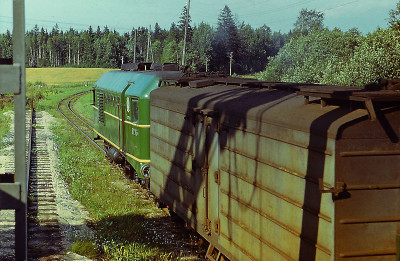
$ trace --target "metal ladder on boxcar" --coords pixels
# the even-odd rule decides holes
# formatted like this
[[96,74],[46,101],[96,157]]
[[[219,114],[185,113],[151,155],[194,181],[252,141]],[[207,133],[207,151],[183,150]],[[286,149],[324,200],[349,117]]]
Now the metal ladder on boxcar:
[[25,79],[25,21],[24,0],[13,0],[13,58],[4,59],[0,58],[0,94],[10,94],[14,95],[14,119],[15,132],[14,136],[15,142],[15,174],[11,183],[9,179],[6,183],[0,183],[0,210],[5,209],[15,210],[15,256],[16,260],[27,260],[27,182],[26,159],[25,148],[26,150],[25,125],[26,98]]

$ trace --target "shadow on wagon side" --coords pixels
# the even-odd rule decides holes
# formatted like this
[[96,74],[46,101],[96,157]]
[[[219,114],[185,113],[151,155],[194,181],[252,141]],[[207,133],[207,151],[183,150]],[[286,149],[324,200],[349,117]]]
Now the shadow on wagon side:
[[398,140],[400,129],[399,93],[392,91],[378,91],[365,89],[278,83],[262,83],[251,80],[214,78],[189,82],[184,84],[178,80],[151,92],[150,126],[151,191],[210,242],[208,257],[213,260],[314,260],[394,260],[396,253],[396,234],[400,232],[399,220],[400,214],[400,148]]

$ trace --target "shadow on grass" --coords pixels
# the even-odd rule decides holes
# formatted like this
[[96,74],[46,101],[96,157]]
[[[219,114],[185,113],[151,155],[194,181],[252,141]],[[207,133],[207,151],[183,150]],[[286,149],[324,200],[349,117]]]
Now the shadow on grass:
[[120,216],[110,216],[94,223],[92,226],[100,237],[103,244],[114,249],[114,253],[119,250],[124,249],[124,255],[137,258],[143,258],[143,260],[151,260],[158,257],[163,260],[168,259],[175,259],[178,257],[191,257],[191,260],[202,260],[205,255],[206,249],[203,241],[198,234],[185,228],[183,220],[174,215],[161,217],[149,218],[142,215],[134,214],[129,214]]

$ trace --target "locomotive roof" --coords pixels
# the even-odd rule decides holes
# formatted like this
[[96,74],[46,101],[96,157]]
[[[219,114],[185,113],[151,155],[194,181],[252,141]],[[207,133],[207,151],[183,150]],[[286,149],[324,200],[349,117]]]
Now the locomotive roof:
[[179,71],[126,71],[114,70],[103,74],[96,82],[93,87],[96,88],[113,92],[120,93],[126,88],[128,84],[132,85],[126,90],[125,94],[133,96],[141,97],[147,94],[152,90],[157,87],[160,80],[166,78],[171,79],[180,77],[183,73]]

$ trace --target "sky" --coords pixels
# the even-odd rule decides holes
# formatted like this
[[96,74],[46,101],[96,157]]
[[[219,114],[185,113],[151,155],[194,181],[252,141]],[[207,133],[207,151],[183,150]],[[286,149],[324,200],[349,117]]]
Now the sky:
[[[324,25],[330,29],[337,28],[346,31],[353,28],[357,28],[364,34],[375,31],[378,27],[387,28],[389,11],[395,8],[399,0],[256,0],[190,0],[190,12],[193,27],[203,21],[216,28],[219,15],[224,6],[228,5],[238,22],[248,24],[255,28],[267,25],[274,31],[286,33],[292,29],[300,11],[304,8],[325,13]],[[187,0],[43,0],[25,0],[26,24],[26,30],[30,30],[36,25],[50,31],[57,22],[60,29],[65,31],[72,27],[78,31],[87,30],[90,24],[96,30],[98,25],[102,30],[106,25],[110,30],[114,29],[121,33],[128,32],[134,27],[142,26],[146,27],[153,26],[157,21],[162,28],[169,29],[172,22],[177,23]],[[12,30],[12,0],[0,0],[0,33],[4,33],[7,29]]]

